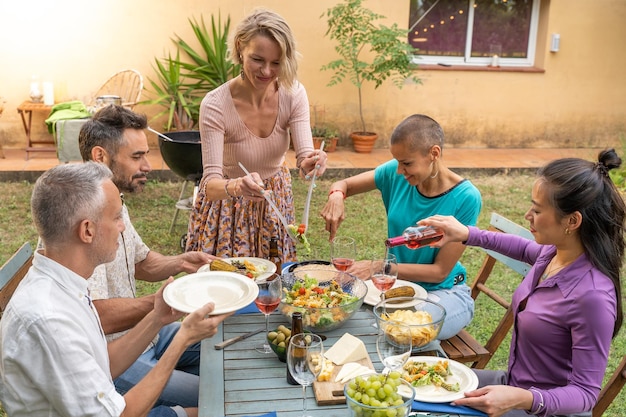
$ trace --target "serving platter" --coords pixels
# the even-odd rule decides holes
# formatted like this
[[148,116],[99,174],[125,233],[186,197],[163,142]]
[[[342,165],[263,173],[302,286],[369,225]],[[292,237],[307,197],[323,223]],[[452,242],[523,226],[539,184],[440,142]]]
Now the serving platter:
[[177,279],[166,287],[163,294],[163,298],[168,305],[177,310],[186,313],[190,313],[211,301],[215,303],[215,310],[210,314],[215,315],[233,312],[250,304],[255,300],[259,292],[257,284],[249,278],[238,273],[221,271],[209,271],[190,274]]

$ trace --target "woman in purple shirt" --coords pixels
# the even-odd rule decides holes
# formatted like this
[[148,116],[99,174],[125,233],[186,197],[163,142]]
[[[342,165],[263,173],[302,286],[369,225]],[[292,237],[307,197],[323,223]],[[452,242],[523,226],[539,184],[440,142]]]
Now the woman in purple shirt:
[[443,228],[446,236],[436,246],[458,241],[492,250],[534,265],[512,296],[512,307],[514,314],[514,324],[509,357],[508,372],[479,370],[479,389],[467,393],[465,398],[455,401],[456,405],[467,405],[488,413],[490,417],[535,415],[544,416],[590,416],[600,391],[612,339],[621,328],[623,317],[621,298],[620,274],[625,248],[624,233],[626,210],[624,202],[608,175],[609,170],[620,166],[622,161],[612,148],[601,152],[597,163],[575,158],[566,158],[553,161],[540,170],[532,189],[532,204],[525,216],[536,241],[509,234],[485,231],[463,225],[451,216],[433,216],[419,223]]

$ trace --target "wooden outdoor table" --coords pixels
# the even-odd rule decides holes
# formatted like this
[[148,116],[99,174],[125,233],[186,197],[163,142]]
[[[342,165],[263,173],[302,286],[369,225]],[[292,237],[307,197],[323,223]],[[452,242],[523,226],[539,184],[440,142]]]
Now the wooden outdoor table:
[[[27,141],[26,148],[26,159],[28,160],[30,152],[56,152],[55,143],[51,136],[49,140],[33,141],[32,138],[32,120],[33,112],[43,114],[45,119],[50,112],[52,107],[44,104],[45,103],[37,103],[26,101],[17,106],[17,110],[21,117]],[[42,146],[34,146],[36,145],[44,145]],[[51,146],[45,146],[47,145],[53,145]]]
[[[214,350],[214,344],[257,328],[264,327],[264,316],[260,314],[243,314],[232,316],[225,320],[215,337],[202,341],[200,374],[199,417],[213,417],[255,415],[276,411],[280,417],[300,417],[302,413],[302,387],[289,385],[286,381],[286,364],[279,361],[275,353],[265,354],[257,352],[254,347],[259,346],[265,339],[264,332],[234,344],[222,350]],[[329,348],[346,332],[359,337],[365,344],[376,371],[380,372],[383,368],[376,351],[375,318],[370,307],[365,305],[356,314],[340,328],[324,334],[329,338],[324,343],[325,349]],[[307,403],[308,415],[314,417],[349,416],[347,404],[317,406],[312,386],[307,387]],[[275,311],[270,317],[270,329],[275,329],[280,323],[289,326],[287,318]]]

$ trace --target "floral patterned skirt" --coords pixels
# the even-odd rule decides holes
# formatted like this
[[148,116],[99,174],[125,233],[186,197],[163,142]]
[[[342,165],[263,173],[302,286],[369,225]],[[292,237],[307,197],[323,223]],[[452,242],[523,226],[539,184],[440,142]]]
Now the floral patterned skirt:
[[[205,194],[204,187],[200,187],[190,218],[186,247],[186,251],[202,251],[220,257],[241,257],[245,256],[269,259],[269,242],[272,237],[277,237],[279,251],[282,255],[282,263],[296,261],[296,253],[295,242],[289,237],[288,233],[267,201],[254,201],[241,197],[218,200],[208,200]],[[295,220],[291,176],[288,168],[284,164],[277,173],[264,181],[264,189],[272,192],[273,200],[289,224]]]

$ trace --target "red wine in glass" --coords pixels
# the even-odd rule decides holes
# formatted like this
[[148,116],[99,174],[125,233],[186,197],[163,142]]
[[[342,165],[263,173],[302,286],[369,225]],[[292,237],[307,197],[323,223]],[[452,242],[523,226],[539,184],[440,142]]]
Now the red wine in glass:
[[265,314],[269,314],[273,312],[278,306],[280,302],[280,298],[276,298],[271,296],[259,296],[255,301],[256,305],[261,312]]
[[332,261],[333,265],[337,270],[342,271],[347,271],[354,262],[354,260],[353,259],[343,258],[333,258]]

